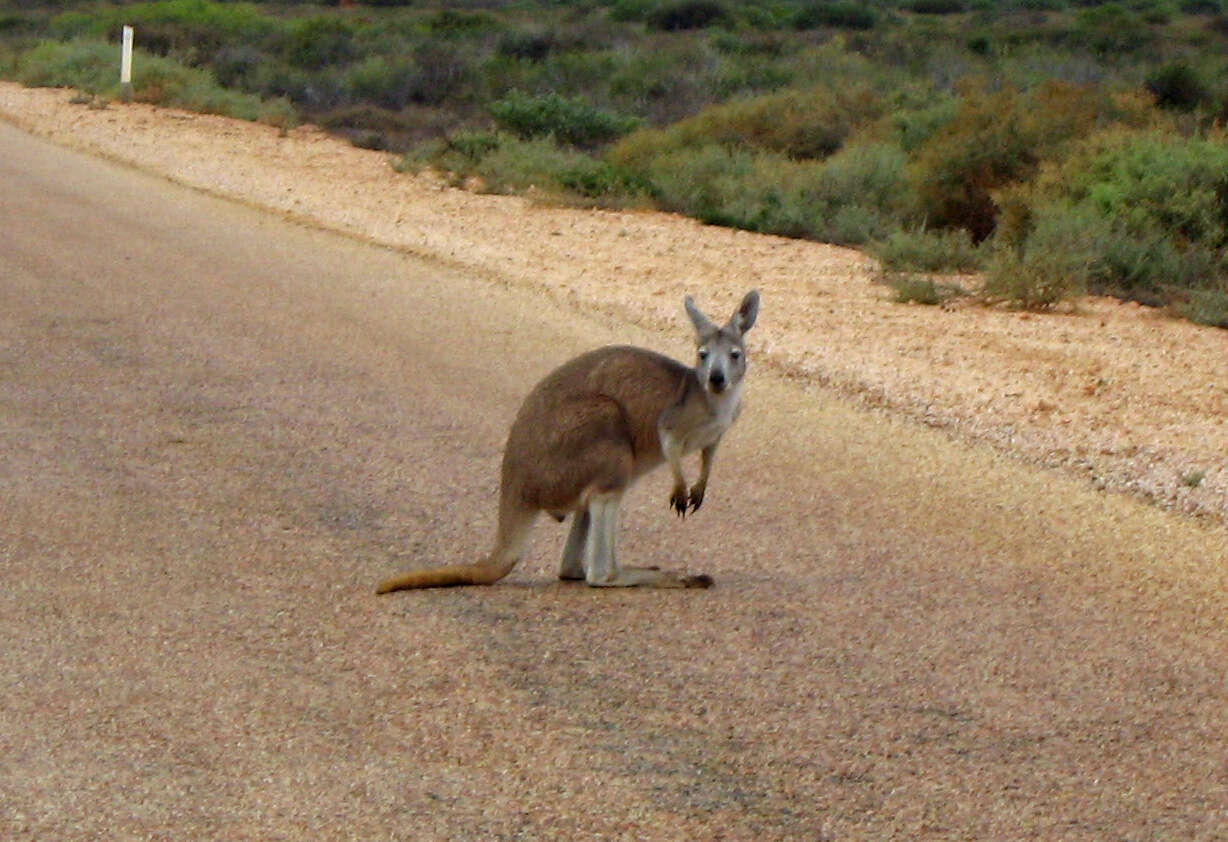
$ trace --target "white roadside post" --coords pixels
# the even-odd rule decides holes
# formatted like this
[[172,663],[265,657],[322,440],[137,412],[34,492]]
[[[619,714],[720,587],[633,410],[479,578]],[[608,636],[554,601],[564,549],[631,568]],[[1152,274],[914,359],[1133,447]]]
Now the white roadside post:
[[131,79],[133,38],[133,27],[126,25],[122,27],[121,74],[121,88],[120,92],[121,100],[126,103],[131,101],[132,95],[132,83]]

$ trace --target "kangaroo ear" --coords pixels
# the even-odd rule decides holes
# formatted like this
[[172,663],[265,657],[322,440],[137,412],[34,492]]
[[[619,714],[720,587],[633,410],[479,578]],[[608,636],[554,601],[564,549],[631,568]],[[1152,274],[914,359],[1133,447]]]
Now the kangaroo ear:
[[684,304],[686,311],[694,326],[697,333],[701,336],[716,332],[717,328],[697,307],[692,297],[688,295],[684,300]]
[[751,290],[744,297],[738,309],[730,319],[729,326],[736,330],[739,334],[743,334],[751,329],[755,323],[759,307],[759,294],[757,290]]

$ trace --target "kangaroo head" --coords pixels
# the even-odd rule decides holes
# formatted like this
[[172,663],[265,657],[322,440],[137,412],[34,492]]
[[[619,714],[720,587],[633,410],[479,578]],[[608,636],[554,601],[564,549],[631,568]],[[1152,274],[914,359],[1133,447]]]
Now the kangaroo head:
[[744,375],[747,363],[743,334],[751,329],[756,319],[759,305],[758,291],[752,290],[746,294],[738,308],[724,327],[719,327],[709,320],[698,308],[690,296],[685,298],[685,307],[697,333],[697,359],[696,370],[697,378],[707,392],[720,394],[740,383]]

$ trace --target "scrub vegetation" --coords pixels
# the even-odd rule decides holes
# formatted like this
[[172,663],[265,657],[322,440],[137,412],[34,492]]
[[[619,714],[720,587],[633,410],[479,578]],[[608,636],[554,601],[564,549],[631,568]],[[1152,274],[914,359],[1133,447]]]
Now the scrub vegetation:
[[124,23],[137,28],[136,99],[288,126],[301,119],[315,122],[361,146],[390,151],[404,169],[432,167],[473,188],[593,206],[663,208],[714,224],[864,247],[901,276],[904,300],[940,302],[965,286],[939,277],[979,270],[985,300],[1042,310],[1090,291],[1168,307],[1199,322],[1228,327],[1228,0],[883,0],[861,4],[836,0],[580,0],[472,0],[468,2],[252,3],[181,0],[109,4],[15,1],[0,13],[0,74],[30,85],[67,85],[104,99],[117,94],[117,42]]

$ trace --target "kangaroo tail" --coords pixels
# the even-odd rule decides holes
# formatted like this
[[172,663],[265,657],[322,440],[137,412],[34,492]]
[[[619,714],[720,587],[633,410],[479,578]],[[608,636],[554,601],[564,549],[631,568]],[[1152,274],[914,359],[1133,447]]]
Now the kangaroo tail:
[[537,514],[535,509],[522,505],[516,496],[505,485],[501,497],[500,516],[495,548],[491,555],[476,564],[457,565],[411,571],[383,582],[377,589],[376,594],[385,594],[397,590],[493,584],[507,575],[515,566],[526,545],[530,528]]
[[465,565],[458,565],[412,571],[387,580],[380,584],[376,590],[376,594],[384,594],[399,590],[478,585],[490,585],[507,575],[512,565],[494,565],[487,563]]

